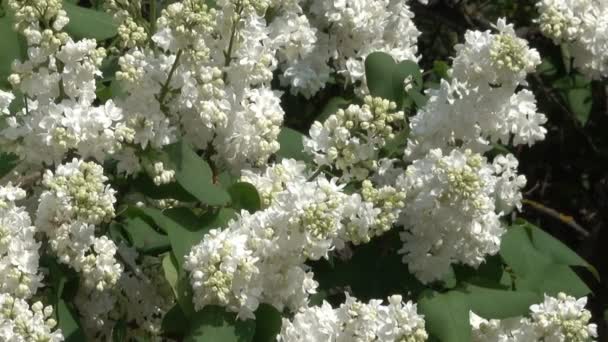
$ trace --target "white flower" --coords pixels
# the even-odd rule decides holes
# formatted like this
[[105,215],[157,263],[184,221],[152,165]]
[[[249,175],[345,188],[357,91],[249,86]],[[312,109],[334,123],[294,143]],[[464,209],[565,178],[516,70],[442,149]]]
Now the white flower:
[[470,322],[472,329],[472,342],[509,342],[540,341],[542,340],[536,332],[534,325],[527,318],[517,317],[499,320],[495,319],[487,320],[470,311]]
[[35,238],[36,229],[31,223],[30,217],[24,207],[17,206],[14,202],[25,198],[25,191],[9,183],[5,186],[0,188],[0,293],[5,293],[18,298],[31,298],[41,286],[42,275],[38,272],[39,252],[40,243]]
[[400,252],[404,254],[403,260],[420,280],[426,283],[441,279],[449,270],[450,265],[454,263],[464,263],[477,268],[484,260],[486,255],[495,255],[499,251],[501,235],[505,232],[499,219],[505,213],[497,213],[495,207],[495,197],[506,196],[502,201],[516,206],[519,200],[517,192],[522,180],[517,178],[507,161],[497,161],[496,168],[486,162],[485,158],[468,150],[456,149],[444,156],[439,148],[431,151],[425,158],[414,161],[398,179],[396,187],[408,193],[402,213],[401,222],[406,229],[400,236],[404,244]]
[[557,342],[592,342],[597,338],[597,325],[589,323],[592,314],[585,307],[588,298],[584,297],[577,299],[560,292],[556,298],[545,294],[543,303],[530,305],[530,318],[524,317],[516,317],[499,320],[495,319],[487,320],[470,311],[470,323],[472,327],[473,342],[485,342],[489,341],[506,342],[536,341]]
[[351,105],[346,109],[341,109],[336,113],[332,115],[323,123],[316,121],[310,129],[310,138],[304,138],[304,150],[313,156],[316,164],[320,166],[330,166],[342,172],[341,179],[346,180],[354,179],[359,180],[366,179],[371,170],[375,169],[380,149],[384,146],[389,139],[393,139],[397,130],[401,127],[404,116],[404,111],[396,111],[396,104],[385,99],[366,96],[364,100],[365,104],[361,106]]
[[508,87],[490,88],[474,87],[455,78],[450,82],[442,80],[438,89],[431,89],[427,91],[429,98],[427,103],[410,121],[411,131],[405,153],[407,159],[412,160],[421,157],[433,148],[440,148],[447,151],[459,144],[476,152],[485,152],[489,150],[492,142],[498,142],[515,145],[524,144],[532,145],[538,141],[544,140],[547,130],[542,126],[547,120],[545,115],[537,112],[536,100],[532,92],[525,89],[515,93]]
[[108,180],[103,174],[103,168],[96,164],[74,159],[72,162],[58,166],[54,174],[48,169],[44,176],[43,184],[46,189],[41,195],[37,212],[36,225],[49,237],[49,243],[61,262],[69,265],[77,271],[82,272],[84,277],[83,281],[86,286],[96,288],[101,291],[108,287],[115,285],[122,271],[122,266],[115,261],[116,245],[105,236],[95,237],[95,226],[108,221],[114,217],[114,190],[104,184]]
[[5,114],[9,114],[9,106],[11,103],[15,98],[13,94],[9,92],[7,92],[0,90],[0,115]]
[[585,307],[587,303],[587,298],[583,297],[579,299],[569,296],[563,293],[559,293],[557,297],[553,297],[545,295],[543,303],[530,306],[531,315],[531,319],[535,326],[539,335],[542,336],[543,341],[554,341],[559,342],[574,341],[578,342],[591,341],[597,336],[597,326],[594,324],[590,324],[591,314]]
[[0,293],[0,340],[4,341],[19,342],[41,341],[56,342],[60,342],[64,340],[61,329],[54,330],[57,324],[53,317],[53,308],[50,306],[44,307],[41,302],[36,302],[30,306],[25,300],[13,297],[10,294]]
[[317,342],[336,341],[335,337],[338,335],[339,323],[335,312],[332,308],[330,304],[324,301],[322,306],[306,308],[296,314],[291,321],[283,317],[281,332],[277,338],[279,342]]
[[426,341],[428,337],[424,327],[425,323],[423,317],[417,313],[416,305],[410,301],[404,303],[400,295],[393,295],[388,298],[388,305],[382,305],[382,301],[374,299],[365,304],[346,294],[346,302],[336,309],[332,309],[330,305],[324,301],[322,306],[305,308],[298,312],[291,321],[284,319],[278,339],[279,342],[348,342],[352,341],[363,342],[370,342],[374,341],[385,342],[411,341],[416,342]]
[[490,85],[506,86],[515,88],[518,84],[524,84],[527,73],[533,72],[535,68],[541,62],[539,53],[534,49],[529,48],[526,40],[517,37],[512,24],[507,24],[504,18],[500,18],[496,24],[497,34],[493,34],[489,31],[482,32],[478,31],[466,31],[465,36],[465,43],[456,45],[455,49],[457,54],[453,62],[452,76],[463,82],[468,82],[474,87],[486,88]]
[[279,163],[273,164],[268,166],[263,170],[255,170],[245,169],[241,171],[241,180],[250,183],[255,186],[263,202],[264,207],[270,206],[275,196],[284,190],[288,183],[295,182],[305,182],[307,177],[305,172],[306,166],[304,162],[293,159],[284,159]]
[[310,15],[316,24],[319,31],[327,31],[329,35],[328,49],[332,58],[332,63],[337,72],[345,77],[347,82],[360,83],[357,91],[362,94],[367,93],[363,64],[366,57],[374,51],[381,51],[389,54],[398,61],[408,60],[417,61],[417,41],[420,34],[413,22],[414,15],[405,1],[390,0],[367,1],[363,0],[314,0],[310,8]]
[[544,35],[550,38],[557,44],[568,44],[570,53],[574,59],[574,66],[584,73],[593,78],[597,79],[608,76],[608,58],[606,52],[608,48],[608,7],[603,1],[577,0],[543,0],[536,2],[540,16],[538,20],[540,28]]
[[248,165],[261,166],[265,164],[270,156],[279,150],[278,137],[283,120],[284,112],[280,104],[280,93],[267,88],[247,89],[240,103],[232,107],[233,114],[226,129],[216,143],[220,158],[224,160],[237,171]]

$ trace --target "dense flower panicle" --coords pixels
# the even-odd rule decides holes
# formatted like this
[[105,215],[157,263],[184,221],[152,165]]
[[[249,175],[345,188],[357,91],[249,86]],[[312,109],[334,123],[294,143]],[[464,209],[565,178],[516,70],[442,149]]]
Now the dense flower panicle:
[[103,3],[107,12],[110,13],[118,24],[118,28],[117,28],[119,43],[122,47],[129,48],[140,47],[148,40],[149,36],[145,24],[139,19],[142,12],[142,5],[141,0],[108,0]]
[[541,0],[536,3],[540,14],[538,21],[542,33],[557,44],[567,44],[574,61],[574,66],[584,73],[593,78],[608,77],[608,6],[604,1],[581,0]]
[[479,152],[487,152],[491,147],[491,143],[498,142],[515,145],[526,144],[530,146],[545,138],[546,130],[542,125],[547,121],[545,115],[537,112],[536,100],[533,93],[526,89],[517,90],[526,84],[525,78],[540,62],[540,56],[536,50],[528,47],[528,42],[516,36],[512,25],[506,23],[505,19],[499,19],[496,26],[499,33],[475,31],[467,31],[464,44],[460,44],[455,47],[457,52],[451,71],[452,81],[442,80],[438,89],[428,89],[429,100],[410,121],[411,131],[405,153],[407,160],[413,160],[422,157],[433,148],[440,148],[447,152],[452,148],[460,146]]
[[502,320],[494,319],[487,320],[477,315],[473,312],[470,312],[470,322],[472,329],[472,342],[501,342],[542,341],[539,337],[534,326],[528,318],[516,317]]
[[191,272],[190,278],[194,293],[194,300],[197,310],[211,304],[226,306],[229,311],[238,312],[240,318],[251,318],[259,303],[268,303],[282,310],[286,307],[294,311],[306,304],[309,295],[315,291],[317,284],[303,264],[308,259],[316,260],[327,256],[328,252],[333,249],[342,228],[341,217],[344,196],[335,184],[322,178],[312,182],[297,182],[287,183],[284,191],[277,193],[267,209],[251,214],[244,211],[222,231],[212,230],[199,245],[194,246],[186,258],[185,269]]
[[265,165],[270,156],[279,150],[278,136],[283,122],[284,111],[280,105],[280,92],[274,91],[268,88],[248,89],[239,104],[232,106],[233,112],[230,122],[225,132],[220,133],[220,142],[218,148],[223,160],[238,170],[250,165],[259,167]]
[[531,315],[531,320],[535,326],[540,336],[546,341],[568,341],[579,342],[592,341],[597,335],[596,328],[596,324],[589,323],[591,318],[591,313],[585,309],[587,298],[583,297],[579,299],[567,295],[563,293],[559,293],[557,297],[553,297],[545,295],[544,302],[530,307]]
[[530,307],[530,317],[517,317],[499,320],[495,319],[487,320],[471,312],[470,321],[473,332],[473,341],[477,342],[498,341],[512,342],[527,341],[574,342],[592,342],[597,338],[597,326],[589,322],[591,318],[591,313],[585,309],[587,298],[583,296],[580,300],[560,292],[556,297],[549,296],[545,294],[543,303],[535,304]]
[[15,98],[13,94],[9,92],[6,92],[2,90],[0,90],[0,115],[5,115],[10,113],[9,111],[9,107],[12,102]]
[[[455,149],[449,154],[444,155],[440,149],[434,149],[425,158],[414,161],[398,179],[396,187],[402,189],[407,193],[406,204],[400,221],[406,230],[400,235],[404,244],[400,252],[404,254],[403,260],[420,280],[426,283],[438,280],[447,274],[451,263],[462,263],[475,267],[479,266],[485,259],[486,255],[493,255],[499,251],[501,235],[505,232],[499,219],[505,213],[496,211],[496,200],[504,204],[504,209],[519,205],[520,195],[518,193],[524,185],[524,178],[514,175],[513,165],[509,167],[507,162],[500,159],[495,166],[487,162],[485,158],[468,150]],[[499,196],[507,196],[503,200]]]
[[101,340],[110,339],[119,319],[124,319],[131,324],[125,333],[127,338],[148,338],[154,341],[161,341],[160,336],[162,332],[161,323],[168,310],[175,304],[174,293],[164,276],[162,268],[162,259],[155,256],[140,256],[134,248],[121,244],[117,249],[126,268],[113,290],[100,292],[93,289],[81,287],[75,299],[75,303],[81,315],[81,320],[86,328],[85,333],[90,340]]
[[41,286],[42,276],[38,270],[40,244],[35,238],[36,228],[32,225],[30,217],[25,208],[16,205],[15,201],[24,199],[26,195],[25,191],[13,185],[9,182],[6,186],[0,187],[0,294],[4,293],[14,297],[26,299],[32,297]]
[[462,82],[468,83],[472,89],[478,87],[485,89],[490,85],[514,88],[520,84],[525,84],[525,78],[527,74],[533,72],[540,63],[540,56],[537,50],[529,47],[527,41],[516,36],[512,23],[507,25],[505,18],[501,18],[496,23],[497,34],[489,31],[467,31],[465,35],[465,43],[455,45],[456,55],[453,62],[452,76]]
[[292,320],[284,319],[278,341],[283,342],[323,342],[327,341],[344,342],[350,341],[365,342],[379,341],[386,342],[411,341],[426,341],[428,337],[424,327],[425,323],[423,317],[417,313],[416,305],[410,301],[404,303],[400,295],[389,296],[387,305],[382,305],[382,300],[372,300],[366,304],[347,294],[346,302],[334,310],[325,300],[321,307],[310,307],[304,308],[297,313]]
[[379,236],[390,230],[397,221],[405,204],[406,192],[385,184],[383,187],[375,187],[371,181],[365,179],[362,183],[361,194],[355,193],[345,202],[344,211],[344,229],[342,234],[344,240],[356,244],[367,243],[374,237]]
[[404,123],[404,111],[396,111],[396,104],[385,99],[366,96],[364,106],[352,105],[345,109],[341,109],[336,113],[332,115],[323,123],[316,121],[310,129],[310,138],[304,138],[304,150],[313,156],[316,164],[320,166],[329,166],[342,172],[342,180],[348,181],[352,179],[361,180],[367,178],[371,171],[376,170],[379,151],[387,141],[394,138],[396,133]]
[[306,163],[292,159],[283,159],[280,163],[276,163],[268,166],[263,170],[249,169],[245,169],[241,171],[241,180],[254,185],[261,198],[263,207],[267,207],[271,205],[276,195],[285,190],[288,183],[295,182],[305,182],[307,178],[306,169]]
[[107,222],[114,217],[114,190],[105,184],[108,178],[103,175],[103,168],[94,163],[73,159],[72,162],[58,166],[54,173],[48,169],[44,176],[43,183],[46,190],[41,194],[35,223],[37,227],[45,233],[49,239],[49,243],[61,262],[69,265],[79,272],[83,273],[85,286],[96,288],[101,291],[105,288],[115,285],[122,271],[122,266],[115,260],[116,244],[105,236],[95,237],[96,225]]
[[30,306],[26,301],[20,298],[11,296],[10,294],[0,293],[0,340],[14,342],[30,342],[35,341],[60,342],[64,340],[61,329],[54,329],[58,323],[52,318],[53,314],[53,308],[49,306],[44,307],[41,302],[36,302]]
[[332,64],[339,75],[343,76],[346,80],[360,86],[359,92],[366,93],[364,63],[366,56],[375,51],[381,51],[389,54],[398,61],[407,60],[418,61],[417,41],[420,33],[412,21],[414,16],[406,2],[397,0],[378,0],[374,1],[356,0],[341,1],[335,0],[314,0],[310,8],[311,19],[321,32],[329,32],[327,42]]
[[[0,131],[0,142],[21,157],[32,163],[51,163],[61,161],[68,151],[73,150],[83,157],[92,157],[100,161],[104,160],[106,156],[120,150],[123,141],[129,140],[130,132],[122,123],[123,113],[110,99],[104,105],[93,105],[96,98],[96,81],[101,75],[99,68],[106,53],[103,48],[97,48],[96,40],[82,40],[77,42],[67,39],[54,53],[54,58],[38,60],[31,59],[22,63],[15,63],[13,68],[16,73],[10,78],[13,86],[26,96],[22,108],[16,113],[6,117],[7,126]],[[37,48],[29,46],[30,51]]]
[[206,36],[212,32],[215,15],[215,10],[211,9],[203,2],[192,0],[186,0],[170,4],[163,10],[161,15],[157,22],[158,31],[152,36],[152,40],[160,47],[165,50],[176,53],[180,50],[190,49],[195,50],[199,56],[203,56],[209,53],[205,41]]

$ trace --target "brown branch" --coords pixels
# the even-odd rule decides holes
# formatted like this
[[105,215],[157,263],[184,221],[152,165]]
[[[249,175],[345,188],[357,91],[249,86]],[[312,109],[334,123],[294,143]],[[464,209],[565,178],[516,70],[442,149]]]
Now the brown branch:
[[554,209],[548,207],[538,202],[532,200],[524,199],[523,198],[522,203],[534,209],[539,212],[558,220],[576,231],[585,237],[589,237],[589,232],[577,223],[572,216],[567,215],[560,213]]

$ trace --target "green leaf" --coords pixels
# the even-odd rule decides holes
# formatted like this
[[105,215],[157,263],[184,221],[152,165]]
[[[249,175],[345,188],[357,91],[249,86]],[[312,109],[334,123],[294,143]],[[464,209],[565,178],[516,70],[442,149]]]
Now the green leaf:
[[16,155],[12,154],[0,153],[0,178],[4,177],[6,175],[12,171],[17,165],[19,161],[19,159]]
[[195,202],[198,200],[179,184],[175,182],[166,184],[156,185],[148,175],[144,174],[141,174],[131,182],[135,190],[152,199],[165,199],[169,198],[178,200],[184,202]]
[[282,324],[282,318],[281,314],[274,306],[266,304],[260,304],[255,313],[256,319],[255,334],[252,342],[267,342],[276,341],[276,337],[280,332]]
[[303,151],[303,141],[304,135],[297,131],[288,127],[283,127],[278,137],[278,140],[280,144],[280,148],[276,155],[283,159],[288,159],[290,158],[303,161],[311,161],[311,157]]
[[233,208],[239,211],[243,209],[248,211],[251,213],[260,210],[262,205],[260,196],[255,186],[249,183],[245,182],[239,182],[232,185],[228,190],[232,199],[232,208]]
[[179,273],[176,259],[173,253],[168,253],[163,257],[162,264],[164,274],[167,281],[173,290],[175,297],[178,298],[179,294],[178,287]]
[[[416,62],[406,60],[397,64],[392,74],[392,80],[394,101],[397,103],[398,108],[402,107],[405,95],[405,81],[409,78],[408,84],[412,87],[407,92],[408,96],[412,97],[418,106],[418,102],[415,101],[421,101],[422,98],[427,99],[419,92],[422,88],[423,82],[422,74],[420,68]],[[421,99],[418,95],[422,96]]]
[[518,290],[529,290],[541,294],[545,293],[555,296],[560,292],[564,292],[579,297],[585,296],[591,292],[587,286],[576,274],[569,266],[553,262],[552,258],[538,250],[532,243],[528,229],[524,226],[514,226],[509,229],[502,239],[500,254],[507,265],[511,268],[515,275],[514,280],[515,285]]
[[528,313],[530,305],[537,303],[542,301],[542,296],[536,293],[529,291],[514,291],[494,289],[470,285],[463,290],[466,294],[466,300],[471,310],[478,315],[487,319],[501,319],[524,315]]
[[12,64],[14,60],[24,60],[26,55],[26,43],[23,37],[13,30],[13,17],[8,10],[5,15],[0,17],[0,35],[1,39],[0,58],[0,89],[10,89],[10,84],[7,79],[12,72]]
[[124,319],[120,319],[115,325],[112,332],[112,338],[113,342],[122,342],[127,341],[127,325]]
[[64,337],[65,337],[64,342],[72,342],[85,341],[86,339],[85,335],[76,318],[77,316],[73,311],[68,305],[64,299],[59,299],[57,306],[57,318],[58,323],[57,328],[61,329]]
[[464,283],[476,285],[484,287],[489,287],[497,289],[507,289],[512,286],[504,284],[504,279],[509,279],[507,274],[504,271],[504,266],[499,255],[485,257],[487,258],[480,266],[476,268],[466,265],[459,264],[453,265],[453,267],[458,283]]
[[417,63],[412,61],[407,60],[396,63],[390,55],[382,52],[376,52],[369,55],[365,62],[366,76],[369,90],[372,96],[384,98],[397,103],[398,108],[402,108],[405,98],[405,80],[410,78],[409,84],[413,87],[407,93],[417,104],[425,102],[424,96],[420,93],[423,83],[422,74]]
[[323,122],[330,116],[336,113],[340,109],[344,109],[352,102],[341,97],[337,96],[330,99],[321,112],[316,118],[316,121]]
[[573,74],[565,76],[554,81],[552,85],[557,89],[559,94],[580,123],[584,126],[587,122],[591,114],[593,103],[592,86],[590,81],[584,76],[578,73],[573,73]]
[[450,67],[445,61],[442,61],[438,60],[433,62],[433,72],[438,76],[443,79],[449,79],[449,75],[448,74]]
[[168,236],[157,232],[150,224],[140,217],[130,217],[125,220],[124,229],[128,235],[133,246],[139,251],[146,254],[158,254],[169,250],[171,246]]
[[595,267],[590,264],[567,246],[563,243],[535,225],[523,220],[519,220],[517,223],[525,226],[528,231],[532,243],[537,250],[550,257],[554,263],[572,266],[578,266],[583,267],[590,271],[596,278],[599,282],[600,278],[599,273]]
[[325,290],[329,293],[332,289],[349,287],[355,297],[361,300],[366,300],[385,297],[387,293],[412,292],[415,296],[425,288],[408,270],[401,260],[403,258],[396,252],[402,247],[397,230],[393,230],[382,236],[374,239],[369,243],[357,246],[353,250],[352,259],[345,261],[339,259],[331,260],[321,260],[309,263],[315,275],[315,280],[319,282],[319,290]]
[[[188,319],[182,310],[179,304],[176,304],[166,313],[161,324],[162,331],[165,333],[179,335],[185,335],[190,329]],[[180,338],[175,340],[181,340]]]
[[67,1],[63,1],[63,8],[66,12],[69,18],[69,22],[66,26],[64,30],[73,37],[78,39],[87,38],[95,39],[101,41],[114,37],[117,33],[117,26],[114,22],[112,16],[104,12],[78,6]]
[[390,55],[382,52],[376,52],[369,54],[365,61],[365,67],[367,83],[369,89],[372,96],[377,97],[381,97],[392,101],[396,100],[392,81],[396,66],[396,63]]
[[192,323],[192,329],[184,341],[187,342],[207,342],[211,341],[226,342],[248,342],[252,341],[255,333],[255,321],[251,320],[244,321],[237,319],[235,314],[227,313],[222,307],[214,306],[207,306],[195,314],[191,321]]
[[216,211],[212,211],[200,216],[195,215],[190,209],[181,207],[169,209],[162,212],[153,208],[142,208],[141,210],[147,215],[154,220],[157,225],[167,232],[179,269],[181,269],[184,262],[184,258],[190,251],[193,246],[201,241],[204,236],[210,229],[225,226],[230,219],[234,217],[235,213],[233,209],[223,209]]
[[223,206],[228,204],[230,200],[229,194],[220,186],[214,183],[213,173],[208,163],[196,154],[187,143],[183,142],[171,145],[167,147],[167,152],[174,169],[177,182],[187,191],[203,203],[212,206]]
[[456,342],[471,341],[471,327],[469,323],[469,307],[466,296],[462,293],[457,291],[451,291],[444,293],[425,293],[418,301],[418,309],[420,313],[424,315],[425,323],[427,332],[442,342]]
[[49,278],[48,285],[52,288],[54,296],[49,299],[54,307],[54,311],[57,321],[57,328],[61,329],[66,342],[76,342],[86,340],[85,336],[74,309],[71,306],[71,302],[78,288],[78,279],[76,273],[64,265],[58,263],[54,257],[46,256],[40,259],[40,265],[49,269]]

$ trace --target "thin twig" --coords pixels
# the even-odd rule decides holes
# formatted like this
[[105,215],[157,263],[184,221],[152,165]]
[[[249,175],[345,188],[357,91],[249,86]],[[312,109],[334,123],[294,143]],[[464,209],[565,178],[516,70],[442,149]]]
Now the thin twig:
[[540,212],[558,220],[566,225],[570,227],[585,237],[589,237],[589,232],[577,223],[572,216],[567,215],[560,213],[554,209],[548,207],[538,202],[531,200],[527,199],[523,199],[522,203],[527,205],[532,208]]
[[177,53],[173,64],[169,73],[166,81],[163,85],[161,89],[161,92],[158,98],[158,102],[160,103],[161,107],[164,103],[165,98],[168,93],[169,89],[169,86],[173,76],[178,66],[183,50],[179,49]]

